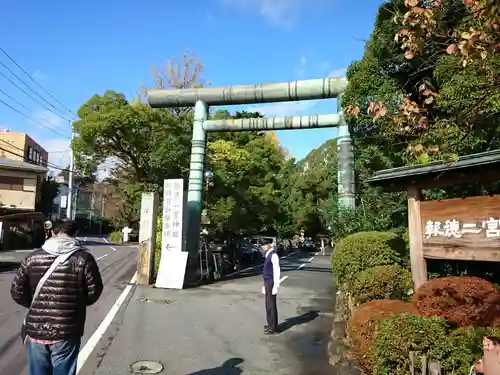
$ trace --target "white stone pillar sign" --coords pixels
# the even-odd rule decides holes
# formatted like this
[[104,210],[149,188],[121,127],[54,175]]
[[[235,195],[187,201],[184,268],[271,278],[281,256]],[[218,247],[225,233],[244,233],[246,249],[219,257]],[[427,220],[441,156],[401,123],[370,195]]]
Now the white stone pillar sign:
[[141,208],[139,234],[139,254],[138,269],[137,284],[142,285],[149,285],[152,281],[154,270],[154,263],[156,243],[158,197],[156,193],[147,192],[142,193]]
[[162,230],[162,248],[159,268],[155,286],[159,288],[179,289],[183,288],[187,263],[188,253],[183,251],[183,218],[184,206],[184,183],[183,179],[165,179],[164,184],[163,217]]
[[122,230],[123,236],[123,242],[125,243],[129,241],[129,235],[132,231],[132,229],[128,227],[124,227]]
[[183,239],[182,237],[183,231],[183,223],[184,183],[183,179],[166,179],[164,182],[163,218],[162,235],[162,252],[167,251],[182,252]]

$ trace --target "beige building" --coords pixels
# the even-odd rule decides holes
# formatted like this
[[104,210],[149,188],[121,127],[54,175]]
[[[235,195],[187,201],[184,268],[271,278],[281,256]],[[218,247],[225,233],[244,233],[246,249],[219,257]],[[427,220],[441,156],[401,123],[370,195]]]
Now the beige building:
[[0,156],[8,159],[40,165],[46,168],[48,160],[48,152],[34,140],[25,133],[10,132],[9,130],[0,130]]
[[36,203],[41,199],[39,186],[49,169],[42,166],[4,158],[0,157],[0,213],[8,213],[34,211]]

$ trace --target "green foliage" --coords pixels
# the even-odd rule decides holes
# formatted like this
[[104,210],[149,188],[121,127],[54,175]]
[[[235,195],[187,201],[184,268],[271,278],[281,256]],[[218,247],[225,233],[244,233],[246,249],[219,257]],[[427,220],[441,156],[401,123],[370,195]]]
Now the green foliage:
[[397,264],[402,262],[402,253],[404,253],[405,243],[398,235],[390,232],[360,232],[348,236],[340,240],[336,245],[331,257],[334,274],[339,285],[353,282],[359,273],[369,268],[384,265]]
[[37,203],[36,208],[35,206],[36,211],[41,212],[47,217],[50,217],[54,207],[53,200],[58,196],[59,192],[59,184],[54,180],[50,177],[46,177],[43,181],[40,188],[41,190],[40,195],[40,199]]
[[154,262],[154,279],[155,279],[158,272],[159,267],[161,259],[161,255],[162,233],[162,216],[159,216],[157,220],[156,239],[155,255]]
[[359,273],[354,280],[351,291],[354,298],[359,302],[365,302],[376,299],[407,300],[411,294],[412,290],[412,277],[409,270],[397,264],[371,267]]
[[114,231],[109,234],[109,241],[113,243],[120,243],[122,240],[122,232],[120,231]]
[[[283,208],[281,203],[284,178],[288,166],[286,151],[280,147],[273,132],[258,134],[250,132],[228,133],[211,133],[207,148],[207,164],[214,174],[214,186],[209,188],[207,200],[209,220],[220,234],[243,231],[247,233],[252,233],[264,231],[271,232],[285,229],[288,216],[283,214]],[[258,112],[237,112],[234,116],[225,111],[216,111],[212,117],[218,119],[263,117]]]
[[93,171],[100,164],[112,158],[118,164],[113,171],[113,181],[123,197],[122,218],[127,225],[138,221],[140,198],[140,192],[159,190],[165,178],[177,178],[187,175],[190,145],[190,113],[184,116],[175,116],[172,112],[151,108],[145,104],[128,102],[124,95],[108,90],[103,96],[95,95],[80,107],[78,113],[80,120],[73,122],[73,129],[77,135],[72,144],[78,170]]
[[410,373],[410,366],[409,351],[415,351],[418,359],[421,355],[427,355],[429,360],[440,361],[444,374],[468,375],[471,367],[482,355],[482,339],[484,331],[480,329],[468,328],[452,329],[442,317],[424,317],[404,314],[383,320],[378,325],[375,337],[375,354],[376,362],[373,375],[406,375]]

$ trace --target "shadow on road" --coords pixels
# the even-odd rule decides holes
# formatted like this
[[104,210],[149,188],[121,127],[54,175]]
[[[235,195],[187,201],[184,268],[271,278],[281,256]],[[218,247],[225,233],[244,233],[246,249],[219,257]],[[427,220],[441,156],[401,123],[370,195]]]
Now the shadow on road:
[[244,360],[240,358],[232,358],[227,360],[220,366],[215,368],[202,370],[189,374],[190,375],[239,375],[243,373],[243,370],[238,367]]
[[312,321],[315,319],[319,316],[319,312],[313,310],[308,312],[292,318],[287,319],[283,322],[278,325],[278,332],[280,333],[284,332],[297,325],[299,325],[307,323]]
[[19,269],[21,262],[1,261],[0,262],[0,273],[15,271],[17,271],[17,269]]

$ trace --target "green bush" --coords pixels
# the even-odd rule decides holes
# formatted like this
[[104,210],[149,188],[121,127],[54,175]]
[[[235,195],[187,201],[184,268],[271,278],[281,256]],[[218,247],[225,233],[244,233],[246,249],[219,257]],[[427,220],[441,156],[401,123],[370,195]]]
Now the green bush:
[[162,216],[159,216],[157,220],[156,237],[156,241],[155,256],[154,261],[155,259],[154,268],[154,278],[155,280],[158,272],[158,271],[161,258],[161,253],[162,231]]
[[109,241],[114,243],[118,243],[122,242],[122,232],[120,231],[114,231],[109,234]]
[[405,268],[396,264],[391,265],[386,265],[371,267],[359,273],[353,282],[351,291],[357,302],[366,302],[371,300],[386,299],[397,300],[395,299],[406,300],[411,295],[412,287],[412,277],[410,272]]
[[389,232],[360,232],[348,236],[340,240],[336,245],[331,258],[333,271],[338,284],[350,283],[361,272],[369,268],[381,265],[398,264],[402,262],[402,255],[405,251],[405,244],[403,239],[395,233]]
[[[468,375],[471,367],[482,355],[482,343],[483,329],[466,328],[452,329],[442,317],[426,317],[404,314],[385,319],[378,324],[375,336],[375,363],[372,375],[406,375],[410,373],[410,362],[409,355],[410,351],[415,351],[417,356],[416,367],[420,362],[420,356],[426,355],[429,360],[440,361],[444,374]],[[416,372],[420,373],[420,368]]]

